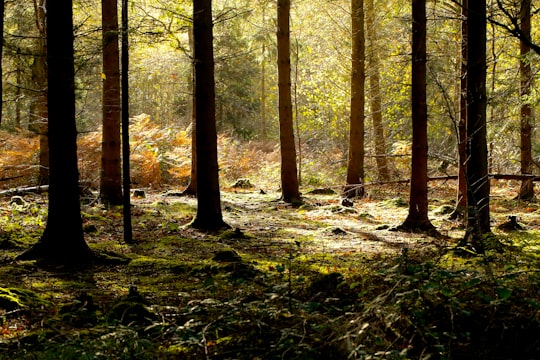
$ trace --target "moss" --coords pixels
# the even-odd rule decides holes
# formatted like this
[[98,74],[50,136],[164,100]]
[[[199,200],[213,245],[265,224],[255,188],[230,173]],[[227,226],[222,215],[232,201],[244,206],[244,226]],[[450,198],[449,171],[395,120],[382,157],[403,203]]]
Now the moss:
[[236,251],[232,250],[221,250],[223,251],[219,251],[213,256],[212,260],[222,262],[241,262],[242,260],[240,256]]
[[30,290],[18,288],[4,288],[0,287],[0,308],[7,310],[12,310],[22,308],[30,308],[41,305],[45,304],[45,301],[40,298],[36,293]]
[[228,229],[224,231],[219,235],[219,239],[223,240],[234,239],[252,239],[256,238],[254,236],[244,232],[240,229],[238,228],[233,229]]

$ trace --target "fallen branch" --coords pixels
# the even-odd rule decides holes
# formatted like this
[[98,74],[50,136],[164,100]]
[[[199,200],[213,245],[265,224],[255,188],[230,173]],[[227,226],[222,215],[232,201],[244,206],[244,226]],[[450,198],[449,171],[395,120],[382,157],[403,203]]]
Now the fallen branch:
[[41,186],[23,187],[19,188],[4,190],[5,191],[0,191],[0,196],[11,196],[22,195],[30,193],[35,193],[40,194],[48,191],[49,189],[49,185],[43,185]]

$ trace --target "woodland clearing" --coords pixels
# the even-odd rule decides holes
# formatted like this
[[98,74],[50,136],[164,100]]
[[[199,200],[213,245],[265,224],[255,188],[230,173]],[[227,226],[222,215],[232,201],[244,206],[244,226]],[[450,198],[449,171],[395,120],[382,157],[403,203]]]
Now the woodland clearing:
[[[82,206],[87,243],[101,256],[93,267],[79,270],[42,267],[32,261],[14,261],[14,257],[35,242],[41,234],[46,215],[46,194],[24,196],[24,203],[12,203],[9,197],[1,200],[0,333],[0,359],[205,359],[511,359],[536,358],[540,353],[540,343],[536,335],[540,329],[539,242],[540,203],[513,200],[518,183],[493,181],[492,215],[494,232],[505,246],[503,252],[489,252],[482,256],[453,250],[465,231],[459,221],[448,220],[448,210],[453,208],[454,196],[453,183],[432,183],[430,217],[442,235],[437,237],[388,231],[407,217],[407,186],[369,188],[370,197],[356,201],[352,207],[341,206],[338,194],[320,195],[304,190],[305,204],[297,208],[279,201],[280,192],[257,189],[228,189],[222,193],[223,215],[231,229],[219,234],[202,233],[185,226],[195,213],[197,199],[177,196],[174,192],[148,191],[145,198],[133,198],[134,246],[122,242],[121,208],[105,209],[92,201]],[[496,227],[512,213],[526,230],[504,232]]]

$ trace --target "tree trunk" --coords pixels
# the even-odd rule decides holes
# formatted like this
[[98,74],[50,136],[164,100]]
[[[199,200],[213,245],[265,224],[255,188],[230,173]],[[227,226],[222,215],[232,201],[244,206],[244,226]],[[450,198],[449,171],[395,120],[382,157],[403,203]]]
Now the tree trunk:
[[4,32],[4,27],[5,5],[5,0],[0,0],[0,125],[2,124],[3,104],[3,68],[2,64],[3,56]]
[[468,54],[467,33],[468,16],[467,14],[468,4],[468,0],[462,0],[461,15],[461,56],[460,77],[459,112],[459,117],[457,126],[458,146],[458,181],[456,206],[453,217],[464,215],[467,209],[467,187],[466,172],[467,166],[466,162],[467,136],[467,61]]
[[118,9],[117,0],[102,0],[102,26],[103,80],[102,139],[101,170],[100,177],[100,198],[103,203],[113,205],[122,205],[121,157],[120,124],[121,113],[120,100],[120,78],[118,20]]
[[490,218],[489,205],[490,185],[488,175],[488,153],[487,146],[486,113],[487,102],[486,95],[486,0],[477,0],[469,3],[468,14],[468,31],[467,36],[468,42],[467,77],[468,102],[467,123],[467,152],[468,214],[467,218],[468,230],[464,240],[468,244],[472,246],[478,252],[484,252],[483,235],[490,232]]
[[292,113],[291,86],[290,38],[290,26],[289,22],[290,14],[290,0],[278,0],[277,5],[277,36],[278,58],[278,98],[280,133],[281,157],[281,176],[282,198],[285,202],[292,203],[297,203],[301,202],[297,172],[296,155]]
[[351,0],[352,61],[351,72],[351,94],[350,117],[348,162],[346,184],[343,195],[347,198],[362,197],[365,195],[364,182],[364,121],[365,112],[364,108],[365,104],[365,44],[364,21],[364,5],[363,0]]
[[378,35],[375,20],[375,13],[373,0],[366,0],[365,4],[366,10],[366,32],[369,48],[367,52],[367,58],[369,73],[369,93],[372,124],[374,135],[374,145],[376,156],[377,169],[380,181],[390,181],[390,171],[387,157],[379,155],[386,155],[386,138],[385,140],[382,112],[382,102],[380,86],[380,61],[377,47]]
[[39,34],[36,40],[36,49],[31,70],[33,86],[35,87],[36,95],[32,100],[30,115],[31,130],[39,134],[40,143],[38,184],[43,185],[49,183],[49,139],[48,135],[47,78],[47,52],[46,39],[47,35],[46,16],[44,9],[45,0],[34,0],[34,6],[36,26]]
[[192,126],[191,130],[192,134],[191,155],[192,155],[191,162],[191,174],[189,183],[182,193],[182,195],[191,196],[197,196],[197,158],[196,143],[197,145],[196,136],[196,103],[194,77],[194,53],[193,32],[193,28],[188,29],[188,35],[192,58],[190,75],[188,80],[190,95],[190,105],[189,103],[190,110],[188,112]]
[[213,41],[212,4],[211,0],[194,0],[193,5],[194,60],[195,68],[196,127],[197,177],[197,194],[198,206],[196,216],[191,224],[194,228],[211,231],[229,227],[223,222],[221,209],[218,166],[216,116]]
[[82,264],[91,259],[92,253],[84,240],[80,207],[77,160],[77,133],[75,117],[75,94],[73,40],[72,2],[68,0],[48,2],[47,7],[47,41],[48,85],[49,93],[48,100],[49,118],[50,176],[48,214],[47,223],[43,234],[39,241],[27,252],[21,255],[20,259],[41,259],[49,262],[72,265]]
[[428,152],[427,122],[428,118],[426,97],[426,64],[427,60],[426,51],[426,13],[425,0],[412,0],[412,96],[411,100],[412,108],[412,127],[413,131],[412,148],[412,164],[409,209],[408,217],[398,229],[412,231],[432,231],[434,228],[428,218],[428,176],[427,172]]
[[[261,90],[260,99],[261,104],[260,106],[260,110],[262,133],[262,139],[265,143],[268,137],[266,120],[267,116],[266,111],[266,44],[263,42],[267,39],[263,39],[261,51],[261,73],[260,92]],[[262,22],[263,26],[266,26],[266,11],[267,3],[261,3],[260,5],[262,9]]]
[[128,31],[129,27],[128,6],[128,0],[122,0],[121,10],[122,32],[121,72],[121,103],[122,143],[122,167],[123,175],[122,180],[123,194],[123,219],[124,241],[129,244],[133,243],[131,209],[130,186],[130,171],[129,118],[130,111],[129,104],[129,35]]
[[[532,174],[533,161],[532,156],[532,134],[533,110],[529,98],[530,92],[532,87],[533,77],[529,56],[531,52],[531,49],[527,42],[520,41],[520,96],[522,100],[520,115],[521,141],[521,174]],[[520,12],[520,27],[523,35],[530,39],[531,35],[531,0],[522,0]],[[532,181],[528,180],[522,181],[518,197],[519,199],[530,200],[534,197],[534,186]]]

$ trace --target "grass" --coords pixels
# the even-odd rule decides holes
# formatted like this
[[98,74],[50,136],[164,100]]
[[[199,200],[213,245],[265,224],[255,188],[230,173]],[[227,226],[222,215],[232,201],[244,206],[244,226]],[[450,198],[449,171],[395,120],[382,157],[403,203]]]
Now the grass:
[[430,195],[434,199],[430,217],[445,237],[433,238],[426,235],[392,232],[385,229],[398,224],[406,217],[406,193],[389,188],[341,212],[338,196],[307,195],[308,206],[294,208],[277,200],[280,194],[249,191],[223,193],[224,219],[233,229],[213,236],[185,227],[195,212],[196,200],[151,192],[145,199],[134,199],[134,236],[138,243],[132,246],[123,245],[120,210],[83,205],[84,222],[98,230],[86,233],[86,240],[95,251],[112,251],[130,260],[127,264],[101,264],[80,272],[41,268],[32,261],[14,262],[14,257],[35,242],[43,229],[46,213],[46,196],[30,195],[24,199],[30,204],[26,209],[13,208],[7,199],[0,201],[1,287],[11,303],[0,307],[0,359],[345,359],[506,359],[537,358],[540,354],[540,344],[535,335],[540,330],[539,257],[539,204],[514,201],[499,196],[492,201],[494,225],[503,222],[511,212],[527,230],[505,232],[494,229],[496,236],[505,246],[504,251],[478,256],[453,251],[464,231],[460,222],[448,220],[440,206],[453,203],[447,188]]

